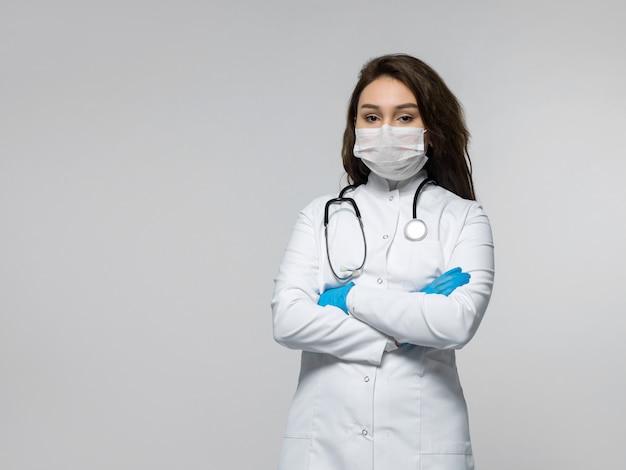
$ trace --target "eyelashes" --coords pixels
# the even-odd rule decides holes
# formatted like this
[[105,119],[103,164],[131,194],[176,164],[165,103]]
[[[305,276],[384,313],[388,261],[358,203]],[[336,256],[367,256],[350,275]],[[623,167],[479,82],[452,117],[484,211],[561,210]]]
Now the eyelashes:
[[[403,115],[395,119],[403,124],[412,122],[415,119],[414,116],[408,115]],[[364,120],[369,123],[374,123],[380,121],[381,119],[379,116],[371,114],[372,115],[367,115],[363,117]]]

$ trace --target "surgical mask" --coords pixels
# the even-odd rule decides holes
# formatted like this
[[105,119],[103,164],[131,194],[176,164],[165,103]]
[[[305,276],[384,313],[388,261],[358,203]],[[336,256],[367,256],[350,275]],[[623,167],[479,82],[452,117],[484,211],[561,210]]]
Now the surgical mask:
[[374,173],[386,179],[394,181],[401,181],[416,175],[423,167],[428,159],[425,154],[424,135],[426,129],[413,127],[399,127],[384,125],[379,128],[363,128],[355,129],[355,136],[354,155],[362,160],[365,165]]

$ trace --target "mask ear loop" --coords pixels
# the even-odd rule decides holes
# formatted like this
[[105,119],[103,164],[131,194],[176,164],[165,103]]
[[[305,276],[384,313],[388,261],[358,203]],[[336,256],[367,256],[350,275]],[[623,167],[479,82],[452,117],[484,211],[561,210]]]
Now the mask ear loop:
[[[433,179],[425,179],[418,187],[414,195],[412,211],[412,219],[405,225],[404,232],[406,238],[411,241],[420,241],[424,239],[428,232],[426,224],[423,220],[417,218],[417,203],[419,196],[426,184],[432,183],[436,184]],[[429,149],[433,147],[429,147]]]
[[426,157],[430,159],[431,157],[432,159],[433,155],[434,149],[432,145],[428,144],[425,154]]
[[[339,197],[331,199],[326,202],[324,214],[324,231],[326,246],[327,259],[331,270],[336,279],[340,281],[346,281],[352,278],[360,275],[366,260],[367,250],[367,244],[360,212],[356,203],[353,198],[344,197],[344,193],[355,188],[355,186],[351,185],[346,187],[340,192]],[[363,260],[359,267],[354,269],[341,267],[341,271],[348,272],[348,276],[339,276],[334,269],[331,260],[328,239],[329,208],[333,204],[340,204],[345,202],[351,204],[358,220],[362,235],[364,251]]]

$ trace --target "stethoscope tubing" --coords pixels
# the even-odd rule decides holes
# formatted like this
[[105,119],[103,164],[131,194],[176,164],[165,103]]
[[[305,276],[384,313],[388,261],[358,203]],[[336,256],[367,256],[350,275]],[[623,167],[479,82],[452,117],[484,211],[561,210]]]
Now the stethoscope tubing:
[[[366,261],[367,255],[367,243],[360,211],[356,202],[353,198],[344,196],[347,191],[354,190],[358,186],[352,185],[348,185],[341,190],[337,198],[333,198],[327,201],[325,205],[324,216],[324,233],[326,245],[326,252],[329,265],[332,272],[336,279],[340,281],[347,281],[354,277],[359,275]],[[360,266],[354,269],[345,269],[350,273],[346,276],[339,276],[332,265],[328,240],[329,209],[332,204],[349,203],[352,207],[359,223],[362,235],[364,247],[364,254],[362,262]],[[421,182],[415,192],[412,208],[412,219],[405,226],[405,234],[406,238],[412,241],[419,241],[425,238],[428,231],[425,222],[417,218],[417,205],[419,197],[424,187],[430,183],[436,184],[435,180],[428,178]]]
[[423,181],[420,184],[416,190],[415,194],[414,195],[412,209],[412,218],[415,219],[417,218],[417,204],[419,196],[421,193],[425,185],[431,183],[436,184],[434,180],[430,178],[428,178]]
[[[345,193],[356,188],[354,185],[349,185],[342,189],[337,198],[333,198],[326,202],[324,214],[324,230],[326,246],[326,253],[330,268],[335,278],[341,281],[349,280],[360,272],[365,263],[367,255],[367,241],[365,236],[363,224],[360,211],[354,199],[353,198],[345,197]],[[349,270],[349,274],[346,276],[339,276],[333,267],[331,260],[328,239],[328,233],[329,211],[330,206],[334,204],[340,204],[345,202],[350,204],[353,208],[359,224],[362,235],[364,247],[364,255],[361,265],[357,268]]]

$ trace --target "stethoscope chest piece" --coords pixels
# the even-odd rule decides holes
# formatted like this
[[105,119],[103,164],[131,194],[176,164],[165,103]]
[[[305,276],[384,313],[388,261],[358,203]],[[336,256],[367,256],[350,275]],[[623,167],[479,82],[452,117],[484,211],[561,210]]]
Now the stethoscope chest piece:
[[417,218],[417,206],[418,198],[425,186],[430,183],[434,183],[434,180],[430,179],[426,179],[421,182],[416,191],[413,199],[412,218],[405,226],[404,230],[404,234],[407,239],[411,241],[420,241],[424,239],[428,232],[426,224],[423,220]]
[[[357,187],[351,185],[343,188],[339,194],[339,197],[331,199],[326,202],[324,214],[324,234],[326,247],[326,251],[329,267],[336,279],[343,281],[351,279],[360,275],[365,264],[367,252],[367,244],[363,224],[358,206],[353,198],[345,197],[345,193]],[[330,207],[335,204],[342,204],[349,203],[352,207],[355,215],[358,220],[363,240],[363,257],[360,266],[356,267],[350,267],[340,266],[341,277],[336,271],[331,260],[331,257],[328,238],[328,227],[330,215]],[[426,224],[423,220],[417,218],[417,203],[419,195],[426,184],[431,183],[436,184],[434,180],[426,179],[421,182],[416,191],[413,198],[412,219],[404,226],[404,234],[407,239],[411,241],[420,241],[424,239],[428,232]]]
[[413,241],[418,241],[423,240],[426,236],[428,231],[425,222],[419,219],[414,218],[408,222],[405,226],[404,230],[404,234],[407,239]]

